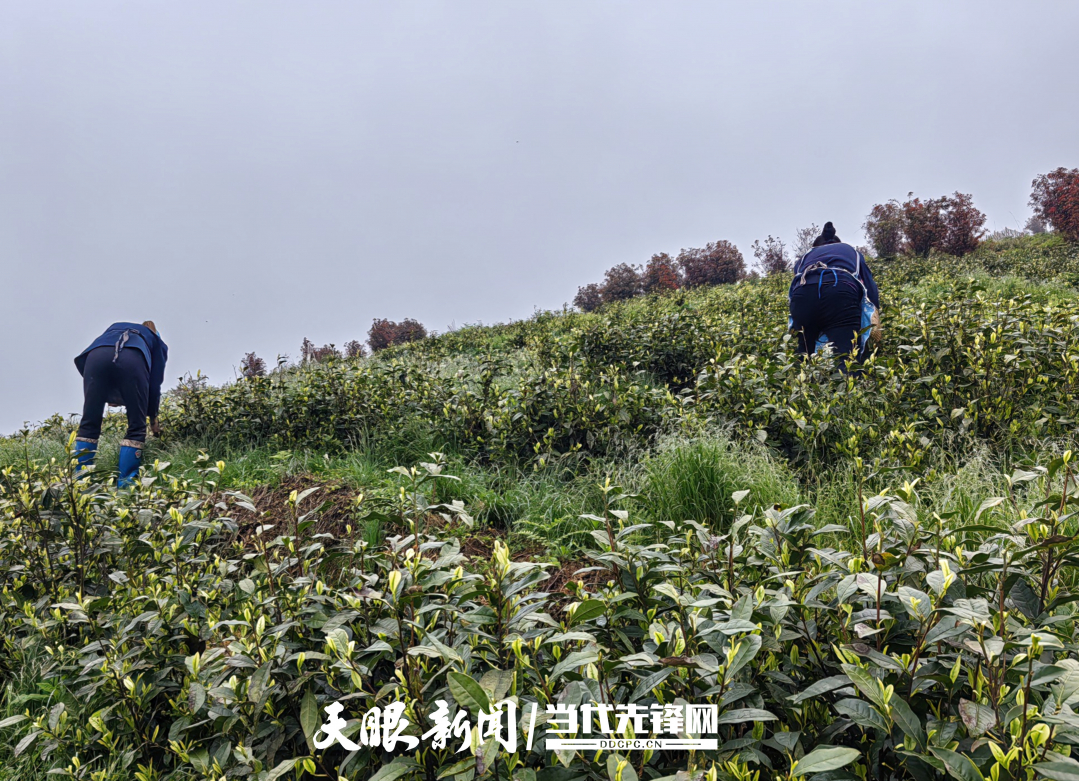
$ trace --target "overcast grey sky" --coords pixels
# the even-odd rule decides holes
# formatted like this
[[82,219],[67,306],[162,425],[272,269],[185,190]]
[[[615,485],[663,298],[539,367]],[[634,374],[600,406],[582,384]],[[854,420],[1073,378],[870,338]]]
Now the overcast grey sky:
[[112,321],[155,319],[171,349],[166,384],[199,368],[215,382],[230,380],[244,352],[296,355],[305,335],[318,344],[364,338],[374,317],[415,317],[431,328],[527,317],[537,308],[557,308],[611,265],[726,238],[750,257],[752,240],[832,219],[844,240],[862,242],[860,226],[871,204],[914,191],[922,197],[969,191],[994,228],[1022,226],[1032,177],[1058,166],[1079,166],[1079,2],[515,2],[53,2],[0,0],[0,432],[81,408],[81,382],[71,359]]

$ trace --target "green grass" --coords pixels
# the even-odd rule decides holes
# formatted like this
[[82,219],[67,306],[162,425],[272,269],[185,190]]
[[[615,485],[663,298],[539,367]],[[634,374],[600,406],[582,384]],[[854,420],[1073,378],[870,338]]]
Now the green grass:
[[[361,488],[383,480],[387,470],[365,451],[353,451],[333,456],[306,451],[274,450],[263,447],[249,450],[223,449],[212,453],[213,459],[225,462],[219,483],[224,488],[243,490],[261,486],[275,487],[285,479],[300,476],[311,476],[318,480],[339,483],[352,487]],[[165,461],[180,469],[194,468],[197,459],[205,448],[182,443],[164,447],[151,446],[147,450],[147,458]]]
[[648,454],[629,475],[628,485],[639,494],[642,508],[650,519],[679,521],[691,519],[715,528],[725,528],[735,515],[733,495],[736,491],[750,491],[738,506],[737,515],[778,504],[788,508],[802,502],[802,491],[792,469],[756,443],[734,442],[725,432],[709,432],[689,437],[670,435],[661,438],[653,452]]

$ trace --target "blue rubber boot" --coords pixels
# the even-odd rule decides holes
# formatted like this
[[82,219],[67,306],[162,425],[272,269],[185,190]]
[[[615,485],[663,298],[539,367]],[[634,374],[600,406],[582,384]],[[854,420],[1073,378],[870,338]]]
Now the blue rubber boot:
[[123,488],[132,485],[136,479],[141,465],[144,442],[124,439],[121,443],[119,459],[119,472],[118,487]]
[[76,476],[81,477],[89,468],[93,466],[98,444],[96,440],[91,440],[82,438],[78,438],[75,442],[74,450],[78,465]]

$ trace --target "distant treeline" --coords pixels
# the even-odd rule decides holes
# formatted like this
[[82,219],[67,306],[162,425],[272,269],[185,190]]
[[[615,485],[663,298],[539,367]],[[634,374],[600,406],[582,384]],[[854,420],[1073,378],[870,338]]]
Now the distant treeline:
[[[728,240],[713,241],[702,248],[682,249],[674,259],[667,253],[656,253],[644,266],[621,263],[607,270],[603,282],[579,286],[573,304],[582,311],[594,311],[604,304],[676,289],[733,283],[750,276],[789,273],[794,261],[809,251],[820,229],[815,225],[798,230],[790,247],[774,236],[752,243],[756,268],[749,269],[740,250]],[[957,257],[972,253],[986,237],[986,215],[974,206],[972,195],[960,193],[923,200],[910,192],[903,203],[896,199],[872,207],[862,227],[870,246],[860,248],[868,255],[886,258],[902,256],[927,257],[934,251]],[[1029,205],[1035,210],[1022,231],[1005,229],[994,236],[1002,238],[1052,230],[1072,241],[1079,241],[1079,170],[1061,168],[1034,178]]]

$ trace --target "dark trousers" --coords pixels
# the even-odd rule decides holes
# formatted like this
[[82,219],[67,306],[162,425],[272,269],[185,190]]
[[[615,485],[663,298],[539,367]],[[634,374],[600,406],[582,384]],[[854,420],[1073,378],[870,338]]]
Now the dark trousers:
[[121,401],[125,407],[128,420],[127,440],[144,442],[146,437],[147,417],[149,393],[149,368],[143,354],[137,349],[128,348],[117,350],[110,345],[93,349],[87,356],[83,374],[84,384],[84,408],[77,437],[95,441],[99,438],[106,404]]
[[839,356],[854,352],[859,359],[858,335],[861,326],[863,291],[840,275],[838,282],[830,272],[825,272],[823,279],[814,278],[795,288],[790,298],[790,314],[799,339],[797,353],[809,355],[814,352],[818,338],[823,335],[832,345],[833,352]]

